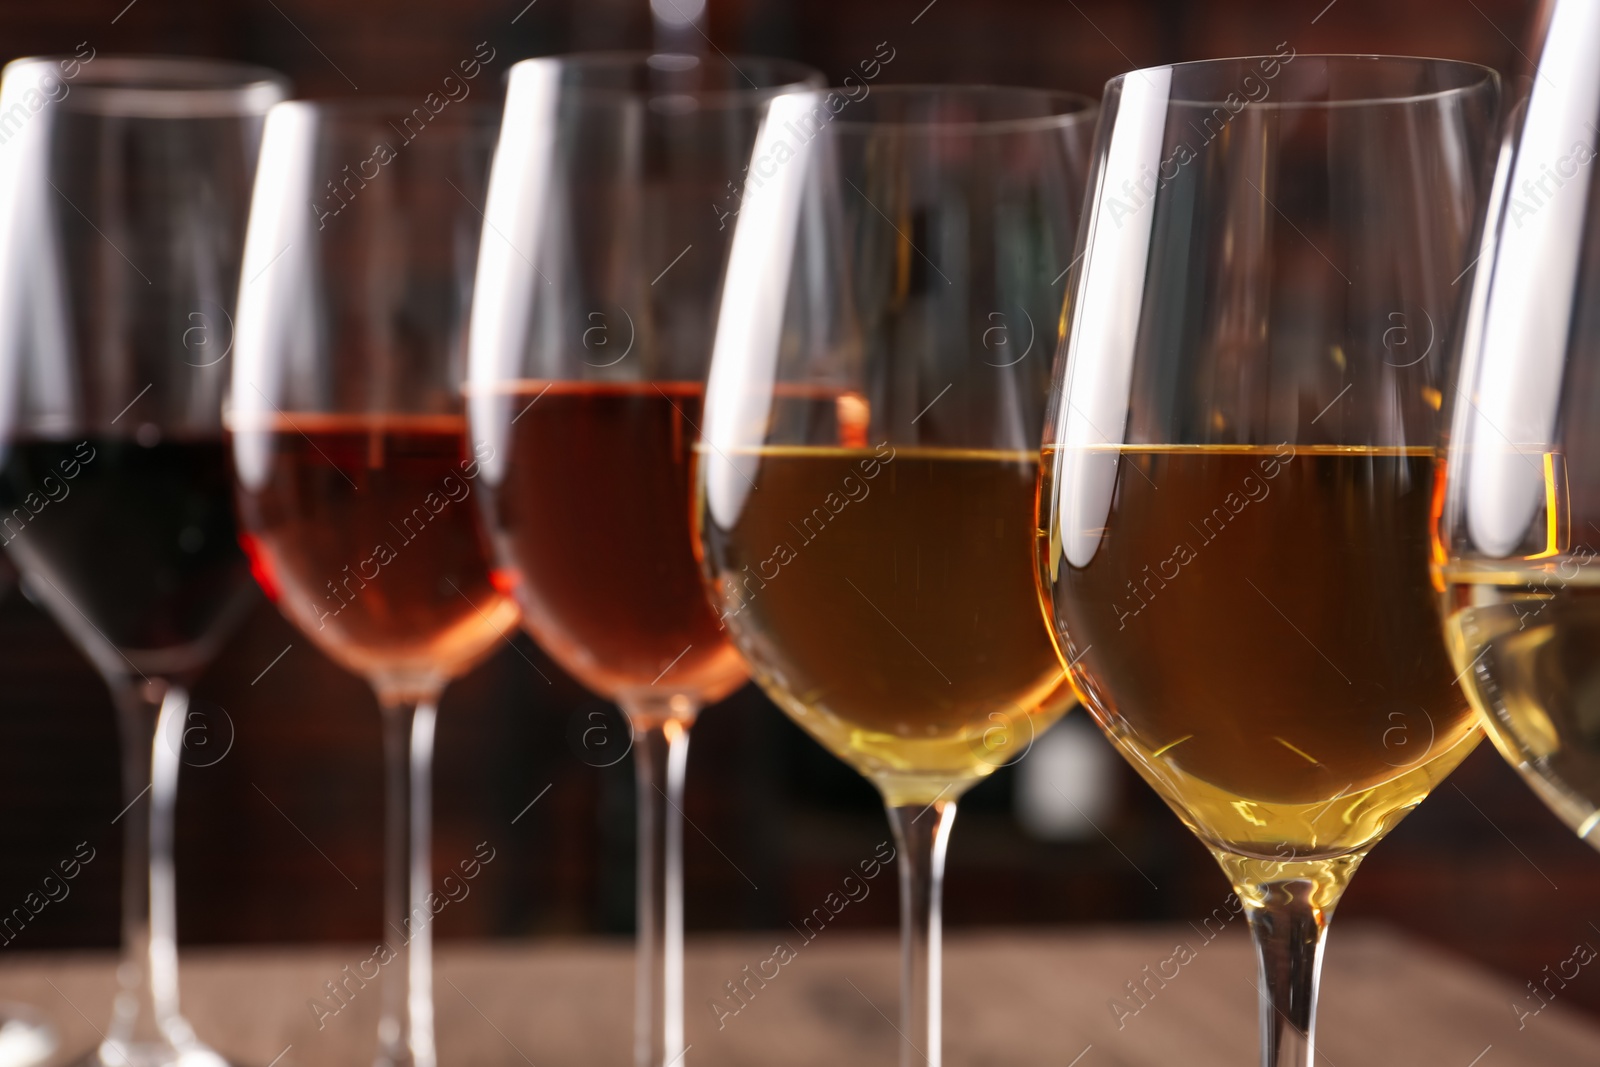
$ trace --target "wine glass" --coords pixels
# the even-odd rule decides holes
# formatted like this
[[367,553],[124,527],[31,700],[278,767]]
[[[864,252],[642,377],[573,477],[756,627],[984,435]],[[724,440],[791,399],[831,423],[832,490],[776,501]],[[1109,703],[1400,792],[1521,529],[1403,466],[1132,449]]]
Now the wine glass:
[[804,730],[871,781],[883,797],[900,859],[903,984],[899,1034],[901,1067],[941,1063],[941,880],[947,841],[960,795],[1024,748],[1070,706],[1071,692],[1040,616],[1032,569],[1034,492],[1050,368],[1088,167],[1093,101],[1067,94],[1002,87],[881,87],[833,118],[829,94],[793,94],[773,101],[752,156],[753,181],[746,187],[721,302],[698,463],[696,512],[706,578],[716,608],[759,684]]
[[1477,274],[1452,422],[1435,560],[1450,652],[1484,727],[1502,754],[1556,813],[1583,838],[1600,848],[1600,721],[1596,717],[1600,668],[1600,531],[1600,440],[1590,422],[1600,398],[1600,321],[1598,317],[1600,229],[1592,170],[1600,94],[1590,58],[1600,39],[1600,12],[1591,5],[1562,2],[1548,8],[1547,34],[1524,114],[1501,156],[1501,189]]
[[1349,879],[1369,849],[1470,752],[1481,736],[1454,681],[1426,572],[1441,395],[1462,287],[1454,284],[1471,262],[1487,196],[1500,84],[1492,70],[1429,59],[1297,55],[1276,54],[1133,71],[1108,83],[1067,330],[1047,423],[1040,495],[1039,575],[1045,608],[1084,705],[1126,758],[1212,851],[1242,899],[1258,949],[1264,1065],[1311,1065],[1316,991],[1325,927]]
[[431,942],[430,771],[437,702],[444,686],[483,659],[516,623],[518,609],[494,587],[472,496],[482,490],[481,462],[493,449],[468,446],[460,394],[481,200],[497,115],[457,101],[434,113],[405,101],[287,102],[268,114],[244,258],[228,418],[244,542],[260,584],[287,618],[337,663],[369,680],[382,708],[386,790],[383,976],[378,1058],[379,1067],[434,1067]]
[[681,866],[682,800],[690,728],[699,710],[743,685],[746,673],[701,588],[689,534],[690,453],[700,420],[714,306],[743,167],[764,107],[784,89],[822,84],[820,75],[795,63],[750,57],[710,60],[687,55],[614,53],[534,59],[514,65],[488,197],[472,321],[468,408],[473,438],[494,448],[484,462],[484,507],[502,587],[515,592],[528,631],[561,666],[591,690],[619,704],[630,722],[637,783],[638,885],[634,1060],[638,1067],[672,1067],[684,1054]]
[[262,115],[288,92],[282,77],[261,67],[194,59],[90,57],[23,59],[6,65],[0,91],[0,365],[4,367],[3,407],[9,447],[0,481],[3,539],[32,597],[43,603],[106,679],[117,708],[123,756],[123,961],[113,1020],[88,1062],[114,1067],[220,1063],[179,1013],[172,844],[174,794],[189,728],[188,689],[255,599],[246,561],[237,545],[221,416],[232,311]]

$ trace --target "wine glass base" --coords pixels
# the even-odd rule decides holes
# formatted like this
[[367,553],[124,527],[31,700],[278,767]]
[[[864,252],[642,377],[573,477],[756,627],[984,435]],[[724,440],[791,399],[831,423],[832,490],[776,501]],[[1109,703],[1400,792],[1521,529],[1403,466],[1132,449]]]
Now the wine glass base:
[[58,1047],[59,1039],[55,1029],[41,1018],[33,1009],[18,1004],[0,1003],[0,1067],[36,1067],[50,1057]]
[[[195,1042],[180,1048],[164,1042],[126,1042],[108,1039],[72,1062],[68,1067],[239,1067],[205,1045]],[[0,1067],[10,1067],[1,1062]]]

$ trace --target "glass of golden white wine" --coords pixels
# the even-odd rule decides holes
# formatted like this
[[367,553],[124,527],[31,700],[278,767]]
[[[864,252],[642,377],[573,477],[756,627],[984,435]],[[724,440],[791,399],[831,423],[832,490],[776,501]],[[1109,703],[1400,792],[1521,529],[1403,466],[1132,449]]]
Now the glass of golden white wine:
[[959,796],[1018,752],[1067,709],[1072,698],[1039,611],[1033,573],[1034,490],[1049,376],[1086,174],[1095,105],[1085,98],[1045,91],[958,87],[877,87],[866,93],[798,93],[774,99],[757,140],[744,188],[722,296],[697,459],[697,537],[714,607],[759,684],[802,728],[878,786],[899,847],[903,947],[900,1061],[905,1067],[940,1064],[940,886],[945,849]]
[[1138,70],[1108,83],[1041,467],[1037,563],[1045,611],[1084,705],[1126,758],[1213,852],[1244,903],[1259,953],[1264,1065],[1307,1067],[1313,1062],[1316,989],[1325,927],[1351,875],[1368,853],[1481,739],[1442,642],[1428,564],[1440,410],[1463,288],[1453,283],[1473,259],[1489,189],[1500,85],[1494,72],[1470,64],[1414,59],[1298,55],[1285,45],[1275,55]]
[[1500,180],[1506,194],[1494,207],[1495,229],[1477,273],[1449,439],[1447,472],[1439,515],[1436,573],[1445,606],[1447,640],[1457,669],[1492,741],[1548,805],[1585,840],[1600,845],[1600,588],[1600,429],[1593,417],[1600,404],[1600,214],[1596,207],[1594,127],[1600,120],[1600,79],[1592,60],[1600,41],[1600,7],[1564,2],[1552,6],[1538,71],[1515,132],[1501,157]]

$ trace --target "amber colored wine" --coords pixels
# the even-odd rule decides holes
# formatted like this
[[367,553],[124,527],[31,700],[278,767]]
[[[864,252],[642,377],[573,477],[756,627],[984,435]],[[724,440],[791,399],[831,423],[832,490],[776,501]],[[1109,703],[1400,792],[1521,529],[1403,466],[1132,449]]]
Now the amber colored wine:
[[760,684],[788,713],[826,747],[876,782],[892,805],[953,796],[1015,755],[1067,708],[1072,696],[1040,615],[1033,573],[1032,534],[1038,459],[1035,453],[893,447],[876,448],[772,447],[756,450],[753,483],[731,525],[718,526],[704,505],[699,512],[708,567],[721,611]]
[[692,451],[703,406],[703,386],[678,382],[609,383],[525,381],[503,387],[494,394],[510,421],[502,477],[489,494],[489,526],[501,569],[496,578],[519,599],[530,634],[568,671],[597,693],[620,701],[651,690],[683,694],[701,705],[722,698],[744,682],[745,669],[705,596],[689,534]]
[[224,439],[165,437],[143,443],[132,437],[95,436],[56,440],[22,438],[10,444],[0,476],[0,539],[66,628],[109,669],[178,675],[201,667],[254,597],[244,554],[239,550],[229,490],[231,475]]
[[260,584],[292,621],[337,661],[400,697],[428,691],[472,666],[516,623],[516,607],[493,588],[474,497],[481,487],[479,458],[466,453],[463,417],[442,415],[292,413],[233,428],[244,542]]
[[1114,479],[1109,498],[1083,473],[1081,485],[1049,485],[1068,455],[1047,449],[1042,501],[1063,497],[1040,536],[1042,593],[1089,709],[1142,773],[1203,839],[1226,855],[1304,861],[1359,857],[1460,762],[1480,738],[1445,648],[1428,571],[1434,450],[1284,446],[1272,447],[1133,447],[1095,450],[1072,468]]
[[1510,763],[1581,837],[1600,848],[1600,701],[1600,577],[1596,551],[1580,544],[1560,556],[1504,565],[1458,563],[1443,569],[1449,647],[1465,686],[1491,739]]

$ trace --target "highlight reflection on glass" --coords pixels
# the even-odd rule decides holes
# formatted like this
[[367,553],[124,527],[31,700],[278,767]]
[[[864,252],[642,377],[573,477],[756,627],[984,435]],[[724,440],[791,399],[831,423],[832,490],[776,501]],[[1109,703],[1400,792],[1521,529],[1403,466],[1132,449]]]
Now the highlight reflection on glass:
[[753,153],[723,294],[698,463],[697,522],[712,601],[759,684],[796,722],[880,789],[901,860],[903,963],[900,1062],[905,1067],[941,1062],[940,891],[944,854],[960,795],[1026,747],[1070,706],[1071,694],[1040,615],[1032,569],[1034,492],[1049,370],[1085,179],[1094,109],[1084,98],[1032,90],[880,87],[835,115],[823,94],[798,94],[774,100]]
[[485,513],[495,549],[498,583],[519,599],[528,631],[559,664],[591,690],[620,704],[631,724],[637,780],[638,908],[634,1062],[639,1067],[677,1067],[684,1054],[681,867],[682,797],[690,729],[699,710],[743,685],[746,671],[701,589],[689,530],[691,448],[699,427],[717,291],[736,205],[730,196],[768,102],[784,90],[820,84],[820,75],[794,63],[750,57],[703,59],[687,55],[597,54],[530,60],[514,66],[485,212],[467,394],[473,437],[493,449],[484,459]]
[[180,763],[210,759],[189,744],[217,725],[187,692],[255,599],[245,560],[237,545],[220,411],[245,221],[263,114],[288,91],[283,78],[263,68],[221,62],[95,55],[91,47],[70,58],[17,60],[5,68],[0,104],[7,123],[0,150],[0,387],[7,451],[0,481],[1,537],[29,592],[49,611],[105,678],[116,705],[123,759],[123,960],[112,1022],[85,1062],[106,1067],[213,1067],[223,1060],[202,1042],[179,1011],[172,818]]
[[1178,65],[1128,73],[1108,85],[1068,330],[1047,425],[1039,506],[1039,575],[1046,608],[1085,706],[1127,759],[1212,851],[1242,899],[1259,949],[1264,1065],[1310,1067],[1323,932],[1349,879],[1367,851],[1463,759],[1480,738],[1440,640],[1427,568],[1440,404],[1461,288],[1452,283],[1471,262],[1490,181],[1488,158],[1498,102],[1498,77],[1474,65],[1409,59],[1300,56],[1287,49],[1273,56]]
[[1475,277],[1473,309],[1454,410],[1436,558],[1450,650],[1483,724],[1501,752],[1552,809],[1583,838],[1600,848],[1600,843],[1600,579],[1600,434],[1593,415],[1600,405],[1600,219],[1595,199],[1593,129],[1600,120],[1600,74],[1592,60],[1600,41],[1600,10],[1591,4],[1560,2],[1552,10],[1538,71],[1517,130],[1502,154],[1497,223]]
[[[245,255],[228,419],[243,535],[257,579],[285,616],[332,659],[370,682],[382,707],[386,787],[384,939],[373,965],[382,964],[378,1067],[432,1067],[436,1061],[431,953],[430,775],[436,710],[443,688],[487,656],[516,625],[517,607],[494,588],[475,501],[487,450],[468,442],[459,388],[465,372],[464,331],[481,220],[473,203],[485,186],[496,113],[458,102],[419,125],[409,102],[376,100],[348,104],[289,102],[272,109],[267,121]],[[375,162],[352,180],[347,163],[371,157]]]

